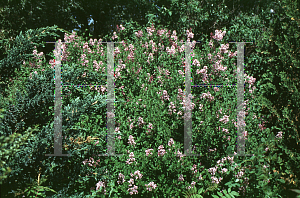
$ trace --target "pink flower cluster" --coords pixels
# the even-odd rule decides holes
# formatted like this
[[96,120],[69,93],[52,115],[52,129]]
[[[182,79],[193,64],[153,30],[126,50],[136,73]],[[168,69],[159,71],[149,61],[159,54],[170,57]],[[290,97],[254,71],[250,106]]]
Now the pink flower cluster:
[[191,99],[195,98],[194,97],[194,95],[193,97],[190,93],[188,98],[186,99],[188,99],[187,102],[184,98],[183,101],[183,102],[179,104],[185,105],[181,108],[185,109],[190,110],[194,109],[195,105],[195,104],[191,102]]
[[210,102],[211,101],[214,100],[214,96],[211,95],[209,91],[207,92],[209,93],[202,93],[201,97],[200,98],[204,99],[208,98]]
[[130,195],[137,194],[138,194],[138,190],[137,192],[138,186],[134,185],[133,187],[128,189],[128,190],[130,194]]
[[134,140],[134,137],[131,135],[130,135],[128,140],[128,144],[133,145],[135,145],[136,144]]
[[163,145],[160,145],[158,148],[158,156],[163,156],[166,152]]
[[193,38],[194,36],[194,35],[191,30],[190,28],[190,30],[186,30],[188,40],[187,38],[187,41],[190,42],[190,38]]
[[183,175],[181,173],[178,179],[178,181],[184,181]]
[[117,38],[119,37],[116,35],[116,32],[113,32],[112,40],[116,39]]
[[221,41],[225,35],[226,33],[226,31],[223,31],[223,32],[220,30],[215,30],[215,34],[214,36],[211,32],[211,37],[216,40],[219,41]]
[[94,46],[95,44],[96,42],[97,44],[97,39],[94,39],[94,40],[91,38],[90,37],[89,45]]
[[91,156],[89,160],[87,159],[85,159],[82,163],[85,165],[87,162],[89,166],[94,166],[95,167],[100,164],[97,163],[100,162],[100,159],[95,162],[93,158]]
[[[130,164],[128,165],[133,164],[131,163],[135,161],[134,154],[132,151],[129,155],[129,158],[126,162],[126,164]],[[137,165],[137,162],[136,163]]]
[[152,149],[147,149],[146,151],[145,149],[146,155],[147,156],[152,155],[154,154],[150,152],[154,150]]
[[152,191],[152,189],[154,189],[158,186],[153,182],[148,183],[150,184],[145,184],[146,187],[148,191]]
[[174,103],[172,102],[171,101],[169,105],[169,109],[168,112],[169,110],[169,115],[173,114],[172,113],[172,112],[175,113],[176,113],[176,107]]
[[[100,63],[98,64],[96,60],[94,60],[93,63],[94,64],[93,67],[97,69],[94,70],[98,71],[101,67],[99,65],[103,66],[101,65],[103,65],[103,62],[102,61],[98,62]],[[102,72],[104,72],[105,67],[103,67]]]
[[120,184],[124,183],[125,181],[125,176],[121,173],[119,173],[119,175],[117,183]]
[[147,31],[149,36],[152,36],[152,34],[155,30],[153,22],[151,27],[147,27]]
[[99,86],[90,86],[90,90],[96,90],[99,94],[100,90],[103,95],[106,90],[107,90],[106,86],[108,85],[102,86],[103,85]]
[[105,182],[99,181],[96,185],[96,191],[97,191],[101,188],[99,187],[103,187],[103,191],[106,196],[106,187]]
[[118,24],[117,27],[118,32],[125,30],[125,27],[122,26],[122,23],[119,28]]
[[[135,59],[134,54],[134,50],[136,50],[136,48],[131,44],[129,44],[129,48],[127,47],[123,50],[125,51],[129,51],[130,52],[128,56],[127,55],[127,60],[125,60],[125,63],[129,61],[130,60],[132,60],[132,63]],[[130,71],[128,70],[127,70],[128,72]]]
[[168,48],[167,46],[166,51],[167,51],[169,55],[175,55],[176,54],[176,50],[174,45],[172,45],[170,50],[169,46]]
[[[279,134],[276,135],[276,138],[278,138],[282,139],[282,133],[284,132],[281,131],[277,133]],[[279,140],[278,139],[278,141],[279,141]]]
[[[221,51],[214,59],[210,53],[209,56],[211,60],[221,59],[216,62],[214,66],[216,70],[223,71],[227,68],[221,66],[221,60],[225,58],[220,55],[223,53],[228,53],[228,44],[220,46]],[[181,52],[185,51],[184,50],[184,45],[179,48],[175,42],[178,39],[176,35],[176,31],[173,31],[171,38],[174,40],[171,48],[167,47],[166,50],[168,54],[173,55],[175,54],[177,49]],[[182,89],[178,88],[178,94],[177,99],[183,102],[179,104],[183,104],[187,103],[186,107],[190,107],[194,110],[195,104],[190,101],[192,100],[185,101],[183,98],[183,93]],[[131,60],[134,60],[134,53],[135,47],[131,44],[124,50],[130,52],[125,63]],[[207,66],[204,66],[202,70],[197,70],[197,74],[201,73],[203,76],[202,82],[208,82],[207,77]],[[129,181],[130,185],[134,187],[128,189],[131,195],[138,193],[137,189],[138,187],[134,185],[134,180],[132,177]],[[214,175],[218,168],[211,168],[210,170],[213,176],[212,178],[212,183],[219,183],[222,179],[221,177],[217,179]],[[166,100],[170,101],[170,98],[166,90],[160,90],[157,94],[161,94],[163,92],[161,97],[162,101]],[[147,62],[150,63],[149,58],[153,58],[153,53],[158,50],[154,42],[150,41],[149,43],[152,47],[152,53],[149,53],[148,60]],[[216,35],[212,37],[219,41],[221,41],[226,32],[216,31]],[[176,113],[176,109],[175,102],[170,102],[169,109],[169,114]],[[128,151],[129,155],[129,159],[125,163],[131,165],[135,160],[133,152]],[[164,156],[166,152],[163,145],[158,146],[158,156]],[[201,97],[204,98],[208,98],[211,102],[215,98],[209,93],[203,93]],[[83,65],[89,63],[86,60],[88,54],[82,54],[81,59]],[[125,69],[125,64],[124,64],[116,69],[116,76],[119,77],[121,69]],[[229,122],[229,116],[224,115],[219,121],[225,123]],[[136,144],[132,135],[130,135],[128,141],[129,145],[136,145]],[[150,37],[155,30],[155,29],[152,23],[152,27],[146,29]],[[95,67],[97,71],[102,68],[98,65],[104,65],[100,60],[99,64],[95,61],[93,61]],[[138,117],[138,124],[140,128],[145,123],[142,117]],[[155,189],[156,185],[150,182],[146,187],[148,186],[147,190],[152,191],[151,187]],[[124,183],[125,179],[124,175],[120,173],[119,176],[120,181],[117,183]],[[187,30],[187,35],[188,39],[193,38],[194,35],[191,31]],[[149,84],[156,78],[148,72],[149,80]],[[146,149],[146,156],[152,155],[154,154],[150,152],[154,149]],[[90,53],[87,43],[84,43],[84,51]],[[141,30],[135,33],[137,37],[142,37],[143,33]],[[195,58],[192,64],[195,65],[200,66],[200,62]],[[251,84],[255,82],[255,78],[249,77],[248,83]],[[150,132],[153,127],[150,122],[146,133]],[[184,155],[178,150],[177,155],[181,160]],[[120,50],[117,46],[115,49],[115,55],[120,54]],[[174,144],[173,139],[171,138],[168,143],[168,147]],[[194,175],[197,173],[196,165],[195,164],[192,169]],[[105,186],[103,181],[102,183],[98,182],[97,185],[97,189],[99,189],[99,186]],[[161,36],[166,32],[161,30],[162,31],[158,31],[158,35]],[[221,172],[225,174],[228,170],[222,167]],[[142,69],[142,66],[134,73],[139,74]],[[164,70],[166,77],[171,73],[167,70]],[[97,40],[91,41],[90,39],[90,45],[94,45]],[[199,103],[199,108],[202,112],[203,105]],[[115,31],[114,33],[113,39],[118,38]],[[162,84],[161,76],[157,76],[157,78]],[[184,78],[184,73],[180,70],[178,71]],[[134,127],[132,122],[130,124],[130,130]],[[69,37],[69,40],[74,39],[75,35]],[[223,131],[228,134],[228,129],[223,129]],[[137,173],[136,173],[140,179],[142,174]],[[191,187],[195,185],[194,180],[191,184]],[[145,47],[148,49],[148,44],[146,41]],[[220,91],[215,86],[214,91]],[[209,149],[209,152],[217,150],[215,149]],[[176,114],[182,115],[181,110]],[[122,64],[122,60],[120,59],[118,64]],[[129,117],[129,122],[133,121]],[[123,41],[123,45],[125,48],[125,43]],[[160,73],[162,73],[160,67],[159,69]],[[103,48],[101,47],[102,51],[100,52],[103,53]],[[120,89],[124,89],[123,85]],[[144,88],[144,83],[141,87]],[[120,29],[123,30],[122,25]],[[202,178],[200,174],[199,179]],[[184,179],[182,176],[182,182]],[[127,71],[129,72],[130,67]],[[105,89],[103,87],[103,92]],[[138,105],[138,102],[135,103]],[[185,106],[182,108],[185,109]],[[99,53],[99,47],[98,50]]]
[[176,35],[176,30],[174,30],[171,36],[171,38],[175,41],[179,40],[178,39],[178,37]]
[[[30,77],[28,78],[32,79],[32,73],[30,73]],[[37,71],[34,71],[35,74],[38,74]]]
[[224,123],[225,125],[228,121],[229,123],[229,116],[224,115],[223,118],[222,117],[219,121]]
[[[138,190],[137,192],[138,186],[135,185],[133,187],[134,182],[134,179],[133,178],[130,178],[129,182],[128,180],[129,186],[133,186],[132,188],[128,188],[127,192],[128,190],[131,196],[133,194],[138,194]],[[138,172],[140,171],[136,171],[135,174],[138,174],[140,179],[141,179],[142,175]],[[134,176],[131,172],[131,177],[132,177]]]
[[[138,190],[137,192],[138,187],[135,185],[134,184],[134,178],[132,178],[128,181],[129,185],[134,187],[128,188],[130,195],[134,194],[138,194]],[[148,191],[151,191],[157,187],[157,185],[153,182],[148,183],[150,184],[145,184],[146,187]],[[139,170],[138,170],[134,172],[134,174],[130,173],[131,177],[134,177],[135,175],[135,179],[141,179],[143,175],[141,174]],[[131,164],[134,160],[135,162],[134,154],[132,151],[131,153],[129,149],[127,152],[130,153],[129,156],[131,158],[126,161],[127,164]],[[158,148],[158,156],[163,156],[166,152],[162,144]],[[117,183],[120,184],[124,183],[125,181],[125,176],[121,173],[119,173],[119,175]],[[154,154],[150,152],[154,150],[152,149],[147,149],[146,151],[145,149],[146,156],[152,155]],[[174,144],[174,140],[171,138],[168,143],[168,146],[171,146],[176,147],[172,144]],[[132,145],[135,144],[135,143],[132,136],[129,137],[131,138],[129,138]],[[182,158],[181,154],[178,150],[178,154],[180,154],[180,159]],[[99,183],[99,185],[103,185],[103,183]],[[129,121],[133,121],[130,119],[129,117]],[[196,184],[192,182],[192,185]]]
[[138,37],[142,37],[143,35],[143,31],[141,30],[137,31],[139,32],[135,32],[135,35]]
[[263,130],[267,128],[265,127],[264,126],[264,122],[265,124],[264,120],[262,124],[258,124],[260,129]]
[[[162,102],[165,102],[163,100],[168,100],[169,100],[169,96],[166,90],[163,90],[163,95],[160,97],[162,100]],[[162,94],[161,93],[161,91],[157,92],[158,95]]]

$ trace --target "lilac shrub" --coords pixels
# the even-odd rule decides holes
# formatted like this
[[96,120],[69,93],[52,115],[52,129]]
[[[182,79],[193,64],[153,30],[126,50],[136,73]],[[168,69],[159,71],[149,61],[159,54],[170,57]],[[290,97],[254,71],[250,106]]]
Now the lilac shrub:
[[[123,40],[121,44],[115,44],[114,58],[117,63],[115,70],[115,97],[123,99],[127,102],[115,104],[116,135],[115,140],[116,154],[125,154],[120,157],[100,157],[95,154],[93,158],[83,159],[82,166],[86,166],[97,182],[91,191],[96,191],[98,195],[111,193],[113,197],[123,197],[132,195],[151,197],[156,195],[162,197],[181,196],[183,192],[195,187],[203,190],[202,196],[212,196],[230,187],[244,195],[253,191],[249,187],[249,181],[256,173],[245,171],[253,169],[254,164],[248,163],[249,160],[241,161],[228,155],[228,149],[233,151],[236,145],[236,90],[228,87],[193,87],[192,91],[191,100],[185,101],[184,90],[185,80],[185,43],[179,43],[176,32],[165,29],[156,30],[153,24],[145,30],[138,30],[131,39],[127,38]],[[216,30],[209,41],[202,40],[204,51],[196,47],[196,41],[191,41],[192,72],[191,76],[195,85],[204,84],[208,85],[219,84],[236,84],[236,59],[237,51],[231,51],[228,44],[220,44],[227,32]],[[62,63],[71,62],[90,71],[95,71],[103,74],[107,73],[106,44],[101,43],[102,39],[92,39],[88,42],[83,41],[74,34],[65,36],[65,42],[72,42],[68,44],[62,44]],[[257,117],[260,113],[252,108],[257,105],[257,91],[254,78],[245,74],[245,111],[241,112],[245,116],[245,132],[246,148],[250,148],[250,153],[254,155],[251,159],[263,159],[262,152],[257,151],[258,147],[265,146],[260,144],[260,138],[269,137],[263,123]],[[193,120],[193,152],[202,156],[185,156],[183,149],[184,108],[191,108]],[[114,32],[111,39],[117,43],[120,34],[127,29],[121,25],[118,33]],[[107,91],[107,85],[99,87],[91,87],[90,90],[103,94]],[[93,175],[98,166],[107,168],[104,176]],[[193,37],[192,30],[187,30],[186,34],[188,43]],[[54,69],[55,61],[49,60],[50,67]],[[256,164],[255,167],[267,167],[266,164]],[[264,168],[260,174],[268,174],[268,170]],[[83,72],[81,78],[87,77],[88,73]],[[37,68],[34,72],[43,72]],[[99,141],[92,144],[97,145]]]

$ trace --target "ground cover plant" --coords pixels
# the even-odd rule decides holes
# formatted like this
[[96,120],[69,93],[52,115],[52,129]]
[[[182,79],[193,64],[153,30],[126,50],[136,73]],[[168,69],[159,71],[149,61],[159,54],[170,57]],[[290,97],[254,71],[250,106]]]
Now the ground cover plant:
[[[99,87],[63,87],[63,121],[64,149],[73,155],[65,159],[57,157],[43,157],[44,154],[53,152],[53,148],[47,148],[53,140],[53,124],[50,120],[37,136],[31,154],[37,159],[42,161],[52,189],[59,191],[59,186],[54,183],[59,178],[56,171],[66,170],[65,176],[69,176],[68,187],[59,192],[64,196],[87,196],[91,194],[97,197],[141,197],[180,197],[193,194],[189,191],[197,188],[198,197],[221,197],[228,193],[233,197],[241,196],[252,197],[285,197],[281,185],[284,181],[272,166],[277,161],[281,160],[276,152],[276,147],[280,147],[281,137],[285,134],[282,130],[276,137],[264,125],[260,111],[262,105],[255,86],[255,79],[245,73],[245,112],[246,148],[252,157],[229,157],[236,145],[236,87],[192,87],[192,103],[184,100],[184,61],[185,43],[179,43],[176,32],[153,26],[135,32],[134,40],[125,37],[122,44],[115,44],[115,97],[117,101],[115,105],[116,135],[116,154],[126,154],[121,157],[100,157],[96,155],[106,153],[105,133],[106,135],[105,79],[97,77],[107,74],[107,47],[96,40],[83,41],[74,34],[65,36],[65,40],[72,43],[62,46],[62,81],[77,84],[103,84]],[[216,30],[209,41],[202,40],[202,48],[196,48],[197,44],[192,41],[192,74],[193,84],[236,84],[236,50],[229,50],[229,45],[221,42],[226,35],[226,30]],[[29,86],[25,82],[33,82],[42,76],[53,78],[49,73],[56,66],[53,60],[48,64],[40,65],[39,56],[36,50],[37,60],[25,63],[22,73],[26,73],[27,77],[21,78],[18,85],[24,89]],[[195,153],[203,155],[200,157],[183,156],[183,146],[184,108],[193,108],[193,145]],[[112,40],[120,42],[121,33],[127,28],[121,26],[118,33],[114,33]],[[187,37],[180,41],[190,41],[193,37],[191,30],[187,30]],[[48,115],[53,116],[51,110],[46,110]],[[32,196],[37,196],[33,191]]]

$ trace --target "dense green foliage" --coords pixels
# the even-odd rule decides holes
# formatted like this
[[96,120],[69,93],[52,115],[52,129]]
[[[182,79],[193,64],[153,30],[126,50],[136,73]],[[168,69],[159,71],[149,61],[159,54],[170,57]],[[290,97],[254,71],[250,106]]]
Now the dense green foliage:
[[[144,6],[142,14],[146,15],[147,7],[150,11],[143,21],[137,21],[132,17],[124,18],[131,12],[137,12],[132,5],[125,14],[119,16],[125,20],[120,22],[126,27],[126,32],[120,36],[119,41],[123,39],[133,40],[135,31],[141,29],[152,22],[158,22],[169,29],[177,31],[179,37],[186,34],[185,30],[191,28],[195,34],[194,40],[204,41],[216,29],[226,29],[226,42],[233,41],[251,41],[255,44],[245,44],[245,73],[256,78],[257,86],[259,90],[258,99],[261,107],[259,117],[264,117],[266,130],[272,138],[281,130],[285,135],[280,145],[268,143],[274,147],[264,154],[268,159],[258,159],[268,161],[269,158],[270,171],[278,180],[271,180],[264,192],[270,192],[274,185],[281,185],[279,190],[282,197],[294,196],[289,189],[299,188],[299,180],[295,176],[300,175],[299,168],[300,139],[299,134],[299,76],[300,63],[299,50],[299,1],[285,0],[285,1],[160,1],[155,4],[162,8],[157,10],[154,4],[150,6],[147,1],[138,5]],[[73,154],[72,158],[62,157],[44,157],[45,153],[53,153],[53,148],[48,148],[53,139],[53,95],[54,87],[53,70],[49,68],[48,60],[54,57],[49,52],[43,66],[46,70],[42,74],[33,75],[33,79],[27,78],[32,69],[21,70],[23,60],[29,61],[35,45],[37,50],[46,52],[45,45],[49,45],[48,52],[53,50],[53,44],[46,44],[42,42],[58,40],[54,37],[63,39],[63,33],[70,31],[75,25],[60,25],[64,30],[58,29],[57,26],[45,28],[39,28],[53,25],[41,20],[51,20],[41,13],[53,12],[51,5],[45,12],[45,4],[39,13],[33,14],[31,19],[19,17],[28,15],[29,5],[24,3],[26,12],[21,13],[19,8],[11,7],[5,12],[1,12],[2,20],[6,31],[1,44],[2,50],[0,66],[1,72],[1,85],[1,94],[0,109],[5,109],[3,118],[0,118],[0,132],[3,137],[9,137],[17,132],[27,138],[28,145],[20,145],[21,150],[14,149],[20,143],[12,137],[10,143],[12,147],[6,144],[1,146],[8,152],[1,158],[9,161],[4,165],[5,171],[1,173],[6,183],[0,195],[10,197],[19,189],[22,191],[37,180],[40,166],[44,175],[48,176],[48,182],[43,184],[50,187],[61,194],[69,197],[73,196],[74,188],[78,187],[78,197],[81,192],[89,193],[91,186],[95,186],[95,180],[77,176],[85,174],[89,171],[73,164],[82,164],[82,157],[88,158],[95,152],[94,147],[72,144],[67,150]],[[72,88],[68,97],[63,105],[63,116],[73,108],[75,113],[68,122],[64,119],[63,132],[68,129],[68,136],[78,137],[85,139],[89,136],[94,137],[92,132],[98,130],[90,123],[98,121],[100,130],[105,131],[105,120],[106,104],[101,95],[94,95],[87,91],[82,92],[85,88]],[[78,23],[82,24],[81,35],[88,26],[86,19],[90,13],[86,10],[94,8],[89,4],[80,4],[77,9],[71,11],[78,14]],[[74,78],[83,74],[84,68],[74,68],[73,64],[65,64],[62,76],[72,82],[83,82]],[[106,33],[98,31],[102,25],[106,27],[112,21],[105,23],[95,24],[97,31],[86,31],[102,37]],[[252,159],[253,164],[257,164],[257,169],[252,170],[257,176],[261,174],[257,159]],[[102,141],[96,149],[101,153],[105,152],[106,146]],[[105,40],[111,40],[111,29],[105,28],[108,35]],[[95,112],[91,117],[79,116],[88,112]],[[63,8],[60,9],[56,17],[61,20]],[[99,175],[105,171],[105,167],[101,166],[98,170]],[[236,44],[230,43],[230,50],[236,50]],[[106,3],[103,10],[113,7]],[[38,133],[31,129],[39,126]],[[92,77],[87,82],[92,82],[97,77]],[[28,20],[41,18],[33,23]],[[154,17],[154,10],[158,13],[158,18]],[[108,157],[103,163],[111,163]],[[108,170],[112,170],[114,165],[110,164]],[[99,38],[93,35],[85,38]],[[99,100],[96,106],[90,105]],[[28,137],[31,130],[34,136]],[[254,193],[253,197],[262,196]],[[10,18],[16,22],[7,21]],[[77,125],[77,130],[71,127]],[[258,181],[262,178],[252,178]],[[269,10],[274,9],[273,15]],[[60,30],[58,34],[52,32]],[[23,23],[23,28],[19,27]],[[35,27],[28,26],[34,24]],[[195,44],[201,46],[204,44]],[[97,118],[96,114],[101,116]]]

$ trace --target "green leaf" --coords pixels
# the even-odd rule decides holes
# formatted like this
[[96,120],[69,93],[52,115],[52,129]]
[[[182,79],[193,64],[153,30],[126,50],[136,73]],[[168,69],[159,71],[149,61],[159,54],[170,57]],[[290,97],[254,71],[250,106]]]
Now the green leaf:
[[200,194],[204,191],[203,186],[202,188],[198,190],[198,194]]
[[300,194],[300,190],[298,189],[290,189],[290,190],[299,194]]
[[39,186],[38,192],[39,191],[44,191],[44,187],[43,186]]
[[239,193],[234,191],[233,190],[230,194],[232,195],[239,196]]
[[285,183],[285,180],[281,179],[278,180],[282,183]]
[[169,15],[172,16],[172,11],[169,11]]
[[229,194],[225,194],[225,196],[226,198],[230,198],[235,197],[231,195],[231,197]]
[[211,196],[214,198],[220,198],[218,196],[214,195]]
[[217,194],[221,197],[224,195],[222,193],[218,191]]

